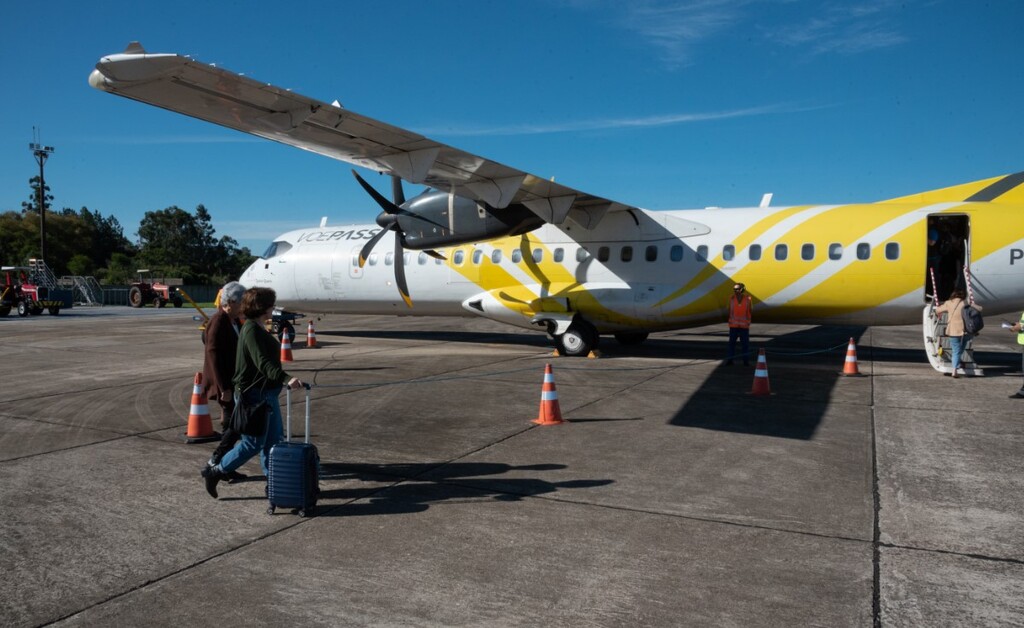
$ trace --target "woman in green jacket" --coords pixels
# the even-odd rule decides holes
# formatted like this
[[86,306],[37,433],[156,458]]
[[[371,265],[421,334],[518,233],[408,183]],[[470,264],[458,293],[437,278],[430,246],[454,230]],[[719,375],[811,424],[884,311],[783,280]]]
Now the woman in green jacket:
[[208,493],[217,499],[217,484],[259,452],[264,475],[268,474],[268,458],[271,447],[282,440],[282,417],[278,398],[285,383],[293,390],[303,385],[299,379],[289,376],[282,368],[280,358],[280,345],[276,338],[266,330],[266,323],[271,318],[276,300],[276,293],[270,288],[251,288],[245,292],[242,298],[242,312],[246,320],[239,334],[234,379],[234,389],[244,404],[248,405],[266,401],[269,407],[265,431],[259,436],[244,435],[234,448],[227,452],[216,466],[204,468],[202,472]]

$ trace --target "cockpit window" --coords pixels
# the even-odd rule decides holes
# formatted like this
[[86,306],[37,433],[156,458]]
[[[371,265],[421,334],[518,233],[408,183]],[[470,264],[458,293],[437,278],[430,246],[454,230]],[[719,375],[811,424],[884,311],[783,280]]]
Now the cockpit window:
[[263,259],[270,259],[276,256],[282,255],[291,249],[293,247],[290,243],[282,241],[276,241],[271,243],[264,253],[260,257]]

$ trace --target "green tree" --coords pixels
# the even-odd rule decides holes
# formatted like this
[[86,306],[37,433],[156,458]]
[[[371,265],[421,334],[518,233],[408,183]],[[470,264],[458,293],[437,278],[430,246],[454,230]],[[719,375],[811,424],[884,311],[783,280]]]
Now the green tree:
[[[34,212],[38,218],[39,206],[39,190],[40,176],[34,176],[29,181],[32,192],[28,202],[22,202],[22,213]],[[51,208],[54,197],[50,192],[50,185],[43,185],[44,202],[46,207]]]
[[[169,275],[179,272],[187,283],[218,283],[237,277],[254,258],[246,248],[240,249],[236,241],[228,236],[216,238],[211,215],[204,205],[199,204],[193,215],[174,205],[163,210],[146,212],[138,230],[139,242],[139,264]],[[171,271],[172,267],[181,271]]]

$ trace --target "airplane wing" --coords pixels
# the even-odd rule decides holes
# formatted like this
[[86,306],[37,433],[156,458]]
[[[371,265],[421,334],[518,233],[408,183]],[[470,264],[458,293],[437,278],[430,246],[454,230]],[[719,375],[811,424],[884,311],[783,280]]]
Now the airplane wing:
[[102,57],[89,77],[91,87],[388,174],[478,201],[484,201],[498,212],[516,202],[525,206],[549,223],[562,224],[567,218],[585,228],[593,228],[608,211],[626,211],[634,207],[601,198],[460,150],[348,110],[336,103],[328,104],[177,54],[149,54],[135,41],[123,53]]

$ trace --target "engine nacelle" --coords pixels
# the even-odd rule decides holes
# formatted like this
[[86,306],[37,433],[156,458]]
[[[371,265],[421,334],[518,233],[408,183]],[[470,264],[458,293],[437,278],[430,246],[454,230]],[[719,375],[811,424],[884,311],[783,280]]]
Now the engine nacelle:
[[[399,228],[405,234],[404,245],[408,248],[417,250],[439,248],[489,240],[500,237],[521,235],[542,226],[544,221],[523,205],[513,204],[501,210],[496,210],[485,203],[450,195],[444,191],[428,190],[400,206],[406,211],[397,216]],[[382,213],[377,222],[395,219]]]

